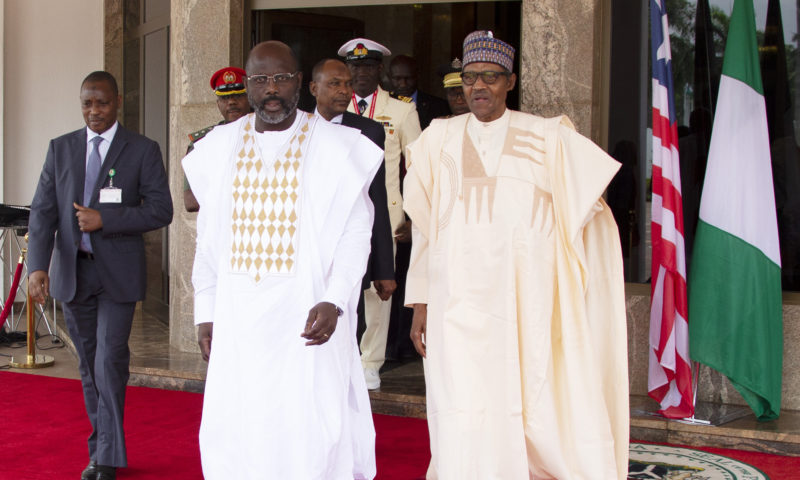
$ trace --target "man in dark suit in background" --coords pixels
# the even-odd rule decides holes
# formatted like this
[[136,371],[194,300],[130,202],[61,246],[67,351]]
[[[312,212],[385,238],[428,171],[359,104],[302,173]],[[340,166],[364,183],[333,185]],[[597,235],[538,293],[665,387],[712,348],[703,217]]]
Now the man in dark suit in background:
[[145,297],[146,271],[143,233],[168,225],[172,219],[173,207],[159,146],[156,142],[124,129],[116,120],[121,99],[114,76],[99,70],[88,75],[81,84],[80,101],[86,127],[51,140],[45,162],[31,206],[28,253],[29,287],[32,300],[43,304],[48,294],[61,301],[66,324],[77,352],[86,408],[93,430],[88,440],[90,462],[81,475],[81,480],[107,480],[116,478],[116,467],[127,467],[123,420],[125,390],[129,375],[129,356],[128,341],[136,302]]
[[421,129],[424,130],[434,118],[450,115],[450,111],[446,102],[442,99],[418,90],[417,86],[418,80],[418,67],[415,59],[406,55],[398,55],[392,59],[389,69],[389,76],[392,86],[392,96],[410,98],[416,105]]
[[[346,111],[352,96],[352,85],[350,71],[344,63],[336,59],[324,59],[317,63],[312,70],[311,93],[316,99],[317,105],[316,113],[328,121],[357,129],[382,149],[384,148],[385,134],[382,125],[368,118]],[[380,298],[385,301],[390,298],[396,287],[394,275],[393,241],[387,203],[387,196],[385,182],[385,167],[382,162],[369,188],[369,194],[374,206],[375,213],[371,241],[371,250],[366,273],[362,281],[362,289],[358,309],[358,333],[359,339],[365,328],[363,290],[368,289],[372,280]]]

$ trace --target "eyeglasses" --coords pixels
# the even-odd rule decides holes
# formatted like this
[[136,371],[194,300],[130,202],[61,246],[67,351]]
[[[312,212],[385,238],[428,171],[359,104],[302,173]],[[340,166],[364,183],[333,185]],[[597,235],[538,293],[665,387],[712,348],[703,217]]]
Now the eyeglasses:
[[504,71],[488,71],[474,72],[470,71],[461,73],[461,78],[464,85],[470,86],[476,83],[479,76],[484,83],[490,85],[495,83],[500,76],[510,77],[510,72]]
[[287,85],[299,72],[294,73],[278,73],[273,75],[259,74],[251,75],[247,77],[248,81],[249,82],[258,87],[266,86],[271,79],[276,85]]

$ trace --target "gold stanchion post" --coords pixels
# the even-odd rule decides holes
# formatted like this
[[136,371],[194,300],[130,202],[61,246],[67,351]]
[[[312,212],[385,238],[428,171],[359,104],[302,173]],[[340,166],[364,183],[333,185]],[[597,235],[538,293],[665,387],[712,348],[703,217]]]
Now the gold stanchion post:
[[[27,353],[25,361],[15,356],[10,360],[10,366],[14,368],[22,368],[27,369],[48,367],[54,365],[54,357],[46,355],[36,355],[35,350],[36,343],[34,313],[34,306],[31,298],[28,283],[28,288],[26,288],[27,324]],[[23,247],[19,262],[23,262],[27,249]],[[25,239],[29,238],[26,233]]]

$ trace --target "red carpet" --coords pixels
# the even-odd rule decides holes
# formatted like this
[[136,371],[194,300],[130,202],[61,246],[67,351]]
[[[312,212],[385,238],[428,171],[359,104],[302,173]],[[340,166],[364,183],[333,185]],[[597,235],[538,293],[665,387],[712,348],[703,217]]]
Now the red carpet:
[[[80,381],[0,371],[0,480],[76,480],[88,461],[86,440],[91,431],[83,405]],[[198,394],[128,386],[125,423],[129,467],[118,472],[119,480],[149,479],[192,480],[202,479],[197,436],[201,415],[202,395]],[[427,425],[424,420],[375,415],[378,480],[409,480],[424,477],[429,458]]]
[[[87,462],[86,442],[90,429],[83,406],[79,381],[0,371],[0,480],[76,480]],[[139,387],[128,387],[125,424],[130,467],[119,471],[118,478],[122,480],[168,478],[172,480],[202,479],[197,442],[203,395]],[[429,459],[427,426],[424,420],[375,415],[378,480],[414,480],[423,478]],[[737,459],[759,468],[773,480],[799,478],[800,458],[715,448],[700,449]]]

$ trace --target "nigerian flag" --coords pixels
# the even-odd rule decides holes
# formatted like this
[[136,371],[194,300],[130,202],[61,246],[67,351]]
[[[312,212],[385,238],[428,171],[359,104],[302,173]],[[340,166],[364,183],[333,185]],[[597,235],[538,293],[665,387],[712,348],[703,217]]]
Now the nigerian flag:
[[689,283],[689,330],[691,358],[726,375],[761,420],[776,418],[780,412],[783,345],[782,336],[782,300],[779,244],[765,104],[760,71],[752,0],[736,0],[732,11],[702,196]]

